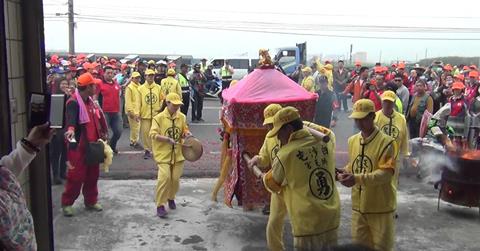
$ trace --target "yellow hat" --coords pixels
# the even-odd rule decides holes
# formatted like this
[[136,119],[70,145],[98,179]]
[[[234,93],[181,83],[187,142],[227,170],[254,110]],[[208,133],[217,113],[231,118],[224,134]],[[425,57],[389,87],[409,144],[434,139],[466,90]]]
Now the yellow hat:
[[333,65],[331,64],[327,64],[323,67],[328,70],[333,70]]
[[131,77],[134,78],[141,77],[140,73],[135,71],[135,72],[132,73]]
[[385,91],[381,96],[381,100],[383,101],[387,100],[388,101],[395,102],[397,96],[396,95],[394,92],[389,90],[390,91]]
[[149,60],[147,64],[149,65],[153,65],[151,64],[155,65],[155,61],[153,60],[150,60],[150,62]]
[[269,104],[264,110],[264,120],[263,125],[269,124],[273,123],[273,119],[275,114],[280,110],[282,109],[282,106],[278,104]]
[[171,103],[175,105],[183,105],[183,103],[180,97],[177,93],[172,92],[170,93],[166,96],[166,101]]
[[151,69],[147,69],[145,72],[145,75],[154,75],[155,73],[155,71]]
[[293,107],[289,106],[283,108],[277,112],[274,116],[273,123],[273,129],[271,130],[267,133],[267,137],[273,137],[277,135],[280,129],[283,125],[293,121],[297,119],[300,119],[300,115],[297,109]]
[[312,70],[311,68],[307,66],[307,67],[302,68],[302,70],[300,71],[305,72],[310,72],[311,74]]
[[167,75],[170,76],[175,76],[176,74],[175,70],[171,68],[169,70],[168,68]]
[[369,99],[361,99],[357,101],[356,101],[353,106],[353,111],[349,118],[357,119],[361,119],[365,117],[370,113],[375,111],[374,102]]

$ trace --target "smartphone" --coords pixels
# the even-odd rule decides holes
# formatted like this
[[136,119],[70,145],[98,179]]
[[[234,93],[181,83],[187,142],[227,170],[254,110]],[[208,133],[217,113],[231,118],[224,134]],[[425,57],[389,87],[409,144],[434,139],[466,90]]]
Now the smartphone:
[[49,115],[50,104],[48,95],[41,93],[32,93],[30,94],[29,117],[29,128],[32,128],[36,126],[44,124],[48,121]]
[[50,128],[53,128],[60,129],[64,127],[65,102],[66,98],[64,94],[52,94],[50,97],[50,105],[49,116]]
[[65,102],[66,98],[64,94],[54,94],[50,95],[41,93],[30,93],[29,118],[29,128],[32,128],[36,126],[45,124],[46,122],[50,122],[50,128],[60,129],[64,127]]

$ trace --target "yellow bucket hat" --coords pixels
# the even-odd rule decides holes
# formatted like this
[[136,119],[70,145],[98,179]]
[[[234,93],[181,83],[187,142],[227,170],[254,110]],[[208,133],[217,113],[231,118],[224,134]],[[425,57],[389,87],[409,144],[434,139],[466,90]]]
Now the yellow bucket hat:
[[381,100],[383,101],[387,100],[388,101],[395,102],[397,96],[396,95],[393,91],[385,91],[381,96]]
[[282,109],[282,106],[278,104],[269,104],[264,110],[264,120],[263,125],[269,124],[273,123],[273,119],[275,114],[280,110]]
[[283,108],[276,113],[273,120],[273,129],[271,130],[267,133],[267,137],[273,137],[277,135],[280,129],[283,125],[293,121],[297,119],[300,119],[300,115],[298,110],[293,107],[290,106]]
[[172,93],[169,93],[166,97],[166,101],[171,103],[175,105],[183,105],[183,103],[179,95],[176,93],[170,92]]

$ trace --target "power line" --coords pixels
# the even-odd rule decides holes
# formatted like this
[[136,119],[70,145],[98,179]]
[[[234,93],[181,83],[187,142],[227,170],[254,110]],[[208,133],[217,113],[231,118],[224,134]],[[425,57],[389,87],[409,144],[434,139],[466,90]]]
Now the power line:
[[[369,13],[367,14],[359,13],[337,14],[327,13],[303,12],[301,13],[285,12],[263,11],[252,11],[230,10],[227,9],[223,10],[210,9],[208,10],[201,10],[210,13],[220,13],[243,14],[255,14],[262,15],[269,14],[273,15],[290,16],[308,16],[323,17],[321,16],[332,17],[387,17],[391,19],[392,15],[380,15],[376,13]],[[139,10],[143,13],[146,9],[142,7],[131,7],[111,6],[105,7],[99,6],[93,7],[85,5],[78,5],[79,9],[110,10],[123,10],[126,12],[130,13],[134,10]],[[395,15],[395,17],[402,18],[417,18],[440,19],[480,19],[480,16],[430,16],[424,15],[420,16],[406,15]],[[187,9],[163,8],[148,7],[147,11],[148,10],[153,10],[158,12],[164,14],[169,11],[188,12],[194,12],[198,13],[198,10]]]
[[[154,17],[150,18],[145,16],[145,19],[151,20],[179,22],[188,24],[191,23],[195,25],[200,23],[204,23],[212,25],[217,25],[222,24],[223,26],[227,26],[231,28],[244,28],[257,27],[283,30],[287,29],[292,30],[308,30],[313,31],[317,30],[326,31],[357,31],[380,32],[386,32],[390,33],[395,32],[407,32],[411,33],[415,32],[430,33],[480,33],[480,28],[476,27],[459,28],[455,27],[426,27],[404,26],[394,26],[376,25],[370,26],[366,25],[344,24],[292,24],[286,23],[264,22],[238,21],[207,20],[197,19],[172,18],[168,17],[164,18]],[[129,16],[122,16],[123,20],[121,21],[129,21],[128,19],[136,20],[139,17]],[[98,16],[92,15],[79,15],[86,18],[98,18]],[[102,18],[117,18],[113,16],[102,15]]]
[[441,37],[398,37],[376,36],[349,35],[327,34],[318,33],[300,32],[273,31],[271,30],[236,28],[232,28],[217,26],[196,26],[192,25],[170,24],[165,24],[149,22],[137,21],[130,21],[110,19],[106,18],[90,17],[83,17],[79,16],[78,19],[81,20],[100,21],[108,23],[122,23],[126,24],[147,25],[170,27],[188,28],[195,29],[220,30],[231,31],[243,32],[266,33],[272,34],[295,35],[303,35],[325,37],[350,38],[373,39],[382,39],[405,40],[434,40],[457,41],[480,41],[480,38],[463,38]]

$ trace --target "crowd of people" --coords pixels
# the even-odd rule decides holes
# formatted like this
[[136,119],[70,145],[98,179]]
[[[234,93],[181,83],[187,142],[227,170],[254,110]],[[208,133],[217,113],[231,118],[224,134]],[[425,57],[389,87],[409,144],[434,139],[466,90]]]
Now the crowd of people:
[[[372,69],[365,66],[356,61],[354,70],[347,70],[344,66],[344,62],[340,59],[334,69],[332,62],[326,61],[322,64],[317,60],[310,66],[300,67],[298,71],[299,82],[307,91],[318,92],[319,96],[316,112],[315,122],[326,127],[334,127],[337,120],[337,114],[342,108],[346,112],[350,112],[347,100],[350,96],[353,103],[363,98],[369,99],[374,103],[376,112],[382,109],[382,94],[389,90],[396,94],[394,105],[395,110],[404,116],[407,121],[409,138],[415,138],[426,135],[420,132],[423,116],[426,111],[433,116],[433,123],[438,124],[444,135],[456,137],[462,146],[468,145],[472,148],[477,146],[478,137],[469,135],[468,126],[476,128],[480,126],[468,124],[469,120],[465,121],[465,117],[477,117],[480,111],[479,72],[476,65],[462,65],[454,66],[440,62],[434,62],[426,68],[417,64],[412,66],[407,71],[405,63],[392,64],[391,66],[383,66],[378,62]],[[328,88],[322,88],[326,83]]]
[[[48,90],[52,93],[64,93],[67,97],[64,129],[56,133],[52,141],[51,162],[54,184],[61,184],[65,181],[65,189],[62,195],[62,204],[63,214],[69,217],[74,216],[74,210],[72,206],[82,190],[86,209],[102,212],[103,208],[98,201],[97,183],[100,171],[99,166],[104,155],[104,151],[99,140],[107,142],[115,155],[119,153],[117,145],[124,127],[130,127],[130,148],[144,150],[144,159],[153,159],[158,167],[158,179],[156,193],[157,215],[163,219],[167,214],[166,203],[171,211],[176,209],[175,196],[179,187],[179,179],[183,171],[184,158],[181,151],[181,145],[184,139],[192,136],[188,128],[186,116],[191,102],[191,123],[204,122],[202,114],[204,97],[207,92],[218,95],[218,90],[214,90],[212,81],[220,81],[220,77],[215,76],[212,66],[206,64],[207,59],[202,59],[201,63],[193,65],[191,72],[189,65],[181,64],[179,74],[175,62],[163,60],[157,62],[137,59],[129,64],[105,57],[93,58],[81,54],[63,59],[54,54],[47,61],[47,76]],[[220,74],[223,87],[228,89],[234,70],[226,60]]]
[[[48,56],[46,64],[48,91],[55,94],[64,94],[68,97],[72,97],[80,85],[79,80],[80,76],[86,73],[90,73],[97,83],[92,99],[101,109],[106,122],[106,127],[111,133],[108,142],[114,153],[118,154],[117,143],[122,134],[123,128],[130,127],[130,146],[135,149],[144,149],[144,159],[152,158],[152,147],[149,138],[149,133],[153,119],[165,106],[164,99],[170,93],[177,93],[182,99],[181,113],[187,115],[191,106],[191,123],[205,122],[202,115],[204,95],[220,96],[221,86],[216,87],[216,82],[221,82],[222,88],[228,88],[234,72],[233,68],[226,60],[218,75],[213,71],[213,65],[207,65],[207,59],[202,59],[200,63],[192,65],[182,64],[178,67],[175,62],[165,59],[155,62],[138,59],[124,63],[104,56],[100,57],[88,57],[82,54],[61,58],[57,55]],[[67,160],[63,134],[68,128],[61,133],[56,134],[52,140],[51,161],[54,184],[61,184],[66,177]]]
[[[396,193],[402,157],[409,155],[408,138],[424,136],[419,129],[426,114],[430,114],[434,123],[447,138],[457,139],[460,144],[466,145],[462,119],[479,113],[479,75],[476,66],[453,66],[436,62],[425,68],[416,65],[408,72],[404,63],[394,64],[389,67],[378,64],[371,69],[357,62],[353,70],[346,70],[343,61],[320,63],[317,59],[312,66],[299,67],[291,77],[308,91],[318,93],[315,118],[313,122],[303,121],[298,111],[292,107],[270,104],[264,111],[264,124],[269,130],[261,150],[247,165],[266,168],[262,180],[267,190],[271,192],[270,213],[267,228],[267,243],[271,250],[284,250],[282,238],[284,219],[287,215],[291,222],[295,248],[313,250],[320,247],[336,245],[338,228],[340,224],[340,201],[335,180],[352,190],[352,237],[355,242],[377,250],[392,250],[395,242]],[[182,64],[177,75],[175,63],[137,61],[134,66],[101,57],[93,63],[81,55],[63,60],[53,56],[49,59],[49,87],[52,93],[64,93],[68,95],[65,132],[56,134],[53,144],[59,144],[52,153],[52,165],[55,182],[61,182],[60,178],[66,177],[65,191],[62,196],[63,214],[67,216],[74,216],[72,205],[83,189],[86,208],[101,212],[102,207],[98,202],[97,182],[99,173],[98,163],[87,163],[84,158],[96,154],[95,142],[99,139],[107,140],[114,152],[118,154],[117,143],[122,133],[123,121],[127,121],[130,128],[130,147],[144,150],[144,159],[153,158],[158,166],[158,178],[155,197],[158,217],[164,218],[168,214],[165,205],[171,210],[176,210],[175,200],[184,161],[179,144],[183,138],[191,137],[186,118],[190,101],[192,105],[192,123],[202,122],[203,97],[211,87],[211,67],[206,65],[206,60],[194,65],[191,73],[188,65]],[[338,113],[343,109],[355,123],[354,134],[348,141],[349,163],[343,168],[335,168],[335,136],[329,128],[336,126]],[[233,69],[227,62],[221,70],[222,88],[228,88],[232,79]],[[347,100],[351,97],[354,106],[350,110]],[[68,147],[64,150],[59,146],[66,143]],[[329,141],[321,140],[327,134]]]

